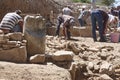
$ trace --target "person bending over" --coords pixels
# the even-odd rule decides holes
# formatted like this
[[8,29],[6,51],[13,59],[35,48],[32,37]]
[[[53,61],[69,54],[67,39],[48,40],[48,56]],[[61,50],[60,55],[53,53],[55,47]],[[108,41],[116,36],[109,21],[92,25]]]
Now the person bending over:
[[0,28],[6,35],[6,33],[15,32],[23,32],[23,20],[21,16],[19,15],[22,13],[21,10],[16,10],[15,12],[11,12],[6,14],[3,18],[0,24]]

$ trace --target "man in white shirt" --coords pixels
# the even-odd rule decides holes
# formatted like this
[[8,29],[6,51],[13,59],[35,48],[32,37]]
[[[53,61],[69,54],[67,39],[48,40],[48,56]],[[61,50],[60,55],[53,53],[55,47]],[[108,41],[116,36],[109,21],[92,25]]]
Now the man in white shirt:
[[114,16],[110,14],[108,14],[109,18],[108,19],[107,26],[110,31],[112,31],[112,27],[114,30],[117,28],[118,21],[117,17]]
[[72,15],[72,11],[68,5],[66,8],[65,6],[62,10],[63,14],[66,15]]

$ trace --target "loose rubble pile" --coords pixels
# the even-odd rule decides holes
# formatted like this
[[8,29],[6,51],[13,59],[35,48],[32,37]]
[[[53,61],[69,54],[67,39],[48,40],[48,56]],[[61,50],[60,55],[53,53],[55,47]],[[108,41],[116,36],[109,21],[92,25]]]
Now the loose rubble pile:
[[[116,48],[110,45],[105,45],[111,43],[105,43],[107,44],[102,43],[100,43],[104,45],[99,46],[101,45],[92,46],[88,44],[83,43],[78,40],[78,41],[75,40],[71,41],[67,41],[61,38],[59,38],[51,36],[47,36],[46,49],[46,53],[47,53],[52,56],[52,60],[58,62],[54,63],[61,67],[63,67],[69,70],[72,76],[72,80],[105,80],[120,80],[120,65],[119,63],[120,59],[119,52],[115,52]],[[67,57],[63,57],[65,58],[63,60],[61,56],[62,56],[66,54],[68,53]],[[53,56],[58,56],[55,58],[53,58]],[[60,53],[61,51],[61,54],[58,53]],[[54,54],[56,54],[57,52],[57,55]],[[114,52],[116,53],[113,53]],[[70,58],[67,58],[68,57]]]

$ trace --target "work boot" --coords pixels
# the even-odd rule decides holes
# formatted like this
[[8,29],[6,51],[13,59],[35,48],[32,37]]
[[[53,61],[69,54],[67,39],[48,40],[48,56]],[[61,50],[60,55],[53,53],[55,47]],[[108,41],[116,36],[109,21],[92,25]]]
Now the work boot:
[[104,36],[98,40],[101,42],[106,42],[107,40],[106,41],[106,36]]
[[98,41],[102,42],[106,42],[106,39],[101,39]]
[[97,42],[97,39],[93,39],[94,42]]

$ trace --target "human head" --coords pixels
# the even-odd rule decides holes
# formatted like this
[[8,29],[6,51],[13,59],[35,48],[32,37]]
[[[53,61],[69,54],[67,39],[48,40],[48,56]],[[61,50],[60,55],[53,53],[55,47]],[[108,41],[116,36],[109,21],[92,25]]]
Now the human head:
[[84,4],[81,8],[83,9],[81,10],[85,10],[86,8],[86,6]]
[[69,5],[65,6],[68,7],[70,9],[71,9],[73,8]]
[[22,12],[21,10],[16,10],[15,12],[20,15]]

